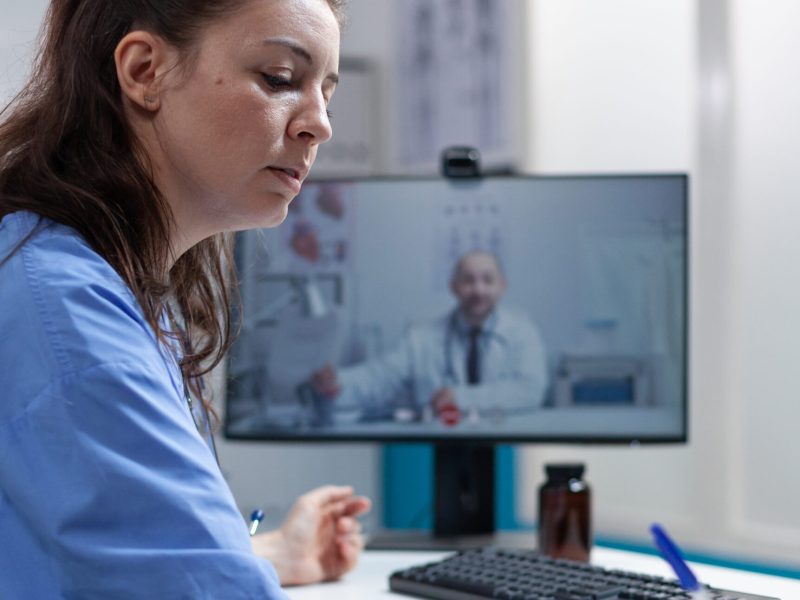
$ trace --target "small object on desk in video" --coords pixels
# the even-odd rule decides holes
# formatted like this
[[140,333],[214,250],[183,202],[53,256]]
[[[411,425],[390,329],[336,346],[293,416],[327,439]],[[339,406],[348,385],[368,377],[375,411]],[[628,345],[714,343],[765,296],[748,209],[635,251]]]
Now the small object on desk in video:
[[256,509],[251,513],[250,522],[251,520],[249,531],[250,536],[254,536],[260,523],[264,519],[264,514],[262,510]]
[[670,565],[678,578],[681,585],[691,596],[693,600],[711,600],[711,597],[703,585],[698,580],[683,558],[680,550],[667,534],[665,530],[658,524],[653,524],[650,529],[656,544],[662,556]]
[[397,423],[413,423],[416,419],[416,415],[413,409],[400,407],[393,410],[393,421]]
[[444,403],[439,410],[440,421],[444,424],[451,427],[459,424],[461,420],[461,412],[457,404],[449,401]]

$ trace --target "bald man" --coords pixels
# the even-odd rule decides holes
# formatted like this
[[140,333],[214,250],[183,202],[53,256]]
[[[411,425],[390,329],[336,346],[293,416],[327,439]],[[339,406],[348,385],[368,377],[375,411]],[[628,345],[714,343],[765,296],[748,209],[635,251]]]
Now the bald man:
[[479,421],[489,415],[495,420],[516,411],[534,408],[541,404],[546,382],[545,352],[537,329],[525,315],[498,306],[507,286],[502,266],[494,255],[483,251],[475,251],[462,256],[455,266],[449,286],[457,301],[456,308],[432,322],[412,327],[393,351],[362,364],[337,370],[329,365],[312,375],[311,384],[316,394],[341,406],[357,406],[375,412],[406,392],[419,415],[435,415],[443,424],[456,425],[467,419]]

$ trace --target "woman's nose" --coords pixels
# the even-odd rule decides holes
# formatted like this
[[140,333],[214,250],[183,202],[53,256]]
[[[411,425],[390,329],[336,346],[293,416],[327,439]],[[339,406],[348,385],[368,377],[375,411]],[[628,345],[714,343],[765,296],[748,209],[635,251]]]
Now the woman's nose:
[[297,114],[289,126],[289,135],[294,138],[307,138],[317,144],[321,144],[329,140],[332,136],[332,129],[327,109],[327,104],[321,93],[308,96],[300,107]]

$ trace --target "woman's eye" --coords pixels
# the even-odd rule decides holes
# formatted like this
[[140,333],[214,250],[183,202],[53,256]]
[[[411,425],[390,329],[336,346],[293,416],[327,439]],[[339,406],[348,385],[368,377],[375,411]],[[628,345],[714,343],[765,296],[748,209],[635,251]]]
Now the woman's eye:
[[326,113],[329,120],[333,118],[333,113],[329,110],[326,109]]
[[285,89],[290,88],[292,84],[291,80],[285,77],[279,76],[271,75],[264,73],[262,75],[264,79],[268,86],[274,90],[281,90]]

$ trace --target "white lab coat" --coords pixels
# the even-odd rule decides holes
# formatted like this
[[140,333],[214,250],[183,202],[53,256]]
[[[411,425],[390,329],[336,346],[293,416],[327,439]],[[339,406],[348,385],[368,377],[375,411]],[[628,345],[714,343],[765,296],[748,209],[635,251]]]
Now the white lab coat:
[[415,408],[423,410],[437,390],[447,386],[454,391],[458,405],[462,410],[478,414],[500,409],[504,411],[529,410],[541,405],[546,385],[546,358],[540,334],[532,322],[523,314],[498,307],[485,323],[479,342],[481,383],[473,386],[466,383],[466,364],[469,341],[466,326],[459,312],[454,311],[428,323],[412,326],[393,350],[379,357],[358,365],[340,369],[338,375],[341,391],[337,401],[340,405],[355,405],[368,410],[382,407],[406,393]]

